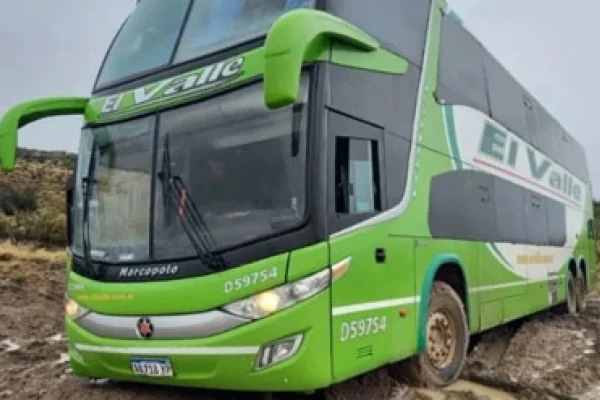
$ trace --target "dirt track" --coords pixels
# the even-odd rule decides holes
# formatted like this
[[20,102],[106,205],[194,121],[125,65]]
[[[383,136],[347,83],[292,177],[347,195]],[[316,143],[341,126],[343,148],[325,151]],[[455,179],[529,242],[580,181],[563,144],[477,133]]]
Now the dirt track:
[[[18,267],[27,268],[27,274],[15,273],[17,265],[0,260],[0,399],[93,399],[137,400],[154,399],[237,399],[246,396],[226,394],[205,394],[199,391],[102,383],[88,384],[72,376],[65,353],[65,342],[61,334],[63,327],[64,266],[60,263],[40,262]],[[600,295],[592,295],[585,314],[574,317],[547,313],[484,335],[472,351],[464,378],[503,389],[517,399],[535,399],[571,398],[600,399]],[[419,393],[400,386],[383,370],[338,387],[334,399],[433,399],[434,394]],[[436,398],[447,399],[479,399],[490,398],[464,392],[447,392]]]

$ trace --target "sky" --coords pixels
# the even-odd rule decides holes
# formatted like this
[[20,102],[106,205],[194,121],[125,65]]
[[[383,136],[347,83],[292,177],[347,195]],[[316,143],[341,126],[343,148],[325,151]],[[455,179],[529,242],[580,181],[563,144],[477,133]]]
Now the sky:
[[[600,137],[594,127],[600,126],[600,111],[594,111],[596,93],[600,93],[600,81],[597,76],[600,59],[600,43],[595,26],[600,9],[600,0],[574,0],[566,7],[564,0],[449,0],[450,4],[462,18],[465,25],[482,43],[557,119],[586,149],[595,196],[600,198],[600,157],[595,157],[596,144]],[[136,0],[0,0],[0,113],[16,103],[37,97],[71,95],[88,96],[104,54],[120,25],[133,8]],[[20,132],[19,146],[41,149],[77,151],[81,122],[81,117],[61,117],[41,121],[30,125]]]

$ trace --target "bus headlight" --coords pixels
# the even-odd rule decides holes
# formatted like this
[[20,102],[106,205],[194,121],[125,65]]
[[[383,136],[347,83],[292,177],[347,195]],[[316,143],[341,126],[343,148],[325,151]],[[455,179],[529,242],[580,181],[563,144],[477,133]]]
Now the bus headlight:
[[297,281],[263,292],[230,304],[223,307],[223,309],[230,313],[244,318],[253,319],[259,319],[282,310],[288,308],[321,292],[329,286],[331,274],[329,267],[315,274]]
[[65,315],[73,320],[77,320],[88,314],[90,311],[83,307],[73,300],[65,296]]

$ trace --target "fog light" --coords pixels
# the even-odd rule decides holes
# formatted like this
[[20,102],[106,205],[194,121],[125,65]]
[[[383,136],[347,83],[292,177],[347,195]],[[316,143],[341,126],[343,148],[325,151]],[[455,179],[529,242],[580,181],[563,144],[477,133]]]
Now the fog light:
[[290,358],[296,354],[299,349],[304,335],[299,334],[270,344],[262,348],[258,355],[257,364],[257,369],[265,368]]

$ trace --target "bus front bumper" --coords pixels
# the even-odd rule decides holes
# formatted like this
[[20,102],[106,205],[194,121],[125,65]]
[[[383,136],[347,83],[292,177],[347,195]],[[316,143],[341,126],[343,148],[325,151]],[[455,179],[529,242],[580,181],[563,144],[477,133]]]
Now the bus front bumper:
[[[70,319],[65,320],[68,339],[68,351],[74,375],[89,378],[105,378],[121,381],[239,391],[308,391],[328,386],[331,382],[329,290],[325,290],[313,298],[269,317],[215,336],[200,339],[180,340],[118,340],[104,338],[90,334]],[[291,356],[282,361],[262,367],[258,366],[259,361],[264,355],[265,349],[274,344],[286,341],[287,350],[291,340],[301,338]],[[171,366],[173,376],[151,377],[138,375],[133,372],[133,361],[157,361]]]

